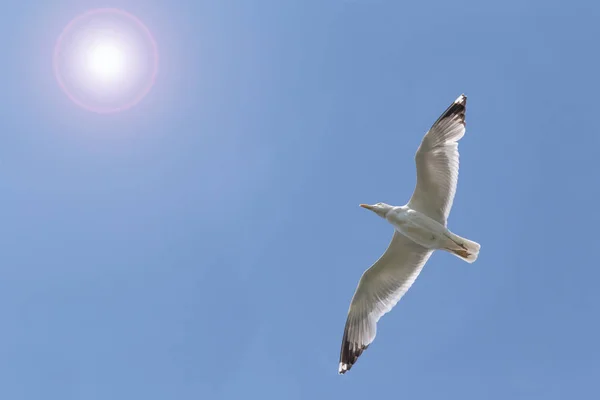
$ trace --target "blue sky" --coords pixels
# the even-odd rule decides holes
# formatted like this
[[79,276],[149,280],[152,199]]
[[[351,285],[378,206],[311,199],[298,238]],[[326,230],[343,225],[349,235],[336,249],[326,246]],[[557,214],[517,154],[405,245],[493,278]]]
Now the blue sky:
[[[303,399],[364,398],[557,399],[597,397],[600,371],[598,268],[597,254],[599,214],[598,122],[600,6],[597,2],[509,1],[501,2],[307,1],[57,1],[22,1],[3,6],[0,28],[3,50],[0,137],[1,250],[0,255],[0,398],[13,400],[122,399]],[[471,266],[448,254],[435,254],[399,305],[380,321],[377,339],[347,375],[337,376],[338,355],[348,305],[361,274],[386,249],[392,227],[357,204],[380,202],[404,204],[411,195],[415,179],[414,153],[425,131],[451,101],[464,92],[468,97],[466,137],[462,140],[459,186],[448,226],[455,232],[482,244],[479,260]],[[161,57],[160,74],[152,91],[138,106],[124,113],[102,116],[78,108],[61,92],[52,75],[51,60],[55,39],[69,20],[88,9],[109,6],[124,9],[140,17],[156,37]]]

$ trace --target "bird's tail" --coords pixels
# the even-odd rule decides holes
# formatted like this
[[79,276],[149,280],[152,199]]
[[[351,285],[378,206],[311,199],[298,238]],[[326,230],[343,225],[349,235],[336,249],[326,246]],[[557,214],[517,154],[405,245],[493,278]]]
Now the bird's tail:
[[473,263],[478,257],[480,249],[480,244],[476,242],[464,238],[452,233],[451,232],[449,236],[452,245],[446,249],[451,253],[465,261],[469,263]]

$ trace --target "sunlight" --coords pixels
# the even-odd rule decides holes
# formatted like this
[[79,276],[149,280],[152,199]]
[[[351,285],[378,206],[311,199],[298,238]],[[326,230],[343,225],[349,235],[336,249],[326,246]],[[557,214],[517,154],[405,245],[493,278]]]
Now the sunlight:
[[90,71],[94,76],[103,80],[115,80],[122,76],[124,71],[126,62],[123,52],[119,47],[111,43],[102,43],[91,48],[88,55],[88,62]]
[[60,87],[73,102],[86,109],[100,113],[119,112],[134,106],[149,92],[155,81],[158,68],[158,55],[155,40],[145,25],[136,17],[120,9],[95,9],[87,12],[73,19],[65,28],[57,40],[53,59],[55,75]]

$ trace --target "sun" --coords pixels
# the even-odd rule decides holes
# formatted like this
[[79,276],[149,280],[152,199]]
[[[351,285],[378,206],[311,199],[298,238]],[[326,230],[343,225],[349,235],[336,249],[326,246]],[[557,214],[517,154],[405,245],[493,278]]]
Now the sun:
[[126,62],[123,50],[116,45],[111,43],[100,43],[97,45],[91,47],[87,58],[89,71],[93,74],[94,77],[103,80],[109,80],[113,81],[123,76]]
[[156,43],[148,28],[136,17],[125,11],[117,9],[97,9],[88,11],[69,22],[58,38],[53,57],[54,72],[59,85],[66,95],[76,104],[88,110],[100,113],[110,113],[122,111],[132,107],[142,100],[154,84],[157,75],[158,63],[158,55]]

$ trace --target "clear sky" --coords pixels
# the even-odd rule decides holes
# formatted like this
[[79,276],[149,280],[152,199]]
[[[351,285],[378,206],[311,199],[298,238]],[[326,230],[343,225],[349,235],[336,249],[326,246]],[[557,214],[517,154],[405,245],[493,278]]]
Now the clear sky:
[[[538,399],[597,398],[600,356],[598,231],[600,186],[598,148],[600,2],[450,1],[319,0],[111,1],[8,1],[0,16],[2,47],[0,111],[0,273],[0,398],[13,400],[200,399]],[[339,351],[348,305],[362,272],[385,250],[393,229],[358,203],[406,203],[415,183],[414,153],[424,133],[444,109],[463,91],[468,97],[466,135],[460,144],[461,168],[457,194],[449,221],[452,231],[482,244],[479,260],[470,266],[449,254],[435,253],[410,291],[380,322],[377,339],[348,374],[337,376]],[[61,92],[51,71],[54,41],[68,21],[90,8],[119,7],[139,17],[154,34],[162,60],[154,89],[135,107],[120,114],[98,115],[78,107]]]

